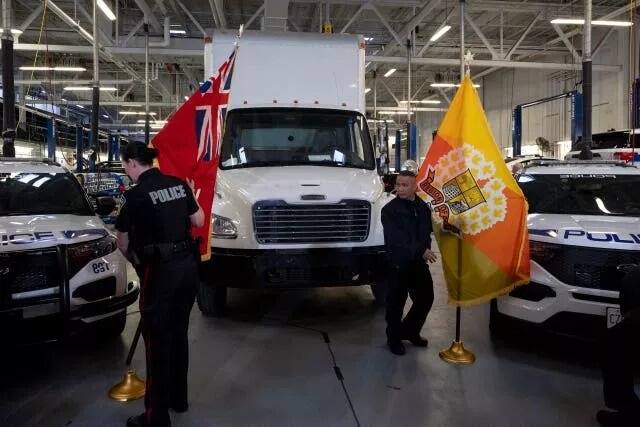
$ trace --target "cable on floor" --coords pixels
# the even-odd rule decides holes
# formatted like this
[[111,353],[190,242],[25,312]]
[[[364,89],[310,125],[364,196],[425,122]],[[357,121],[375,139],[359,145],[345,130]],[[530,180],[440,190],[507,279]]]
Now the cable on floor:
[[361,425],[350,395],[344,381],[344,376],[340,368],[337,364],[336,357],[331,345],[329,334],[325,331],[297,324],[277,318],[271,317],[264,317],[263,319],[280,323],[290,327],[296,328],[316,333],[321,335],[326,345],[332,359],[333,369],[336,376],[341,385],[357,427],[360,427]]

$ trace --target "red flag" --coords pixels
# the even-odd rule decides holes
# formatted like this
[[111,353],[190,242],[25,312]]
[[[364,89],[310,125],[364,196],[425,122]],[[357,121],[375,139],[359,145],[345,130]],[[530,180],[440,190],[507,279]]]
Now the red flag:
[[203,260],[208,260],[210,256],[211,215],[216,178],[219,160],[221,138],[229,95],[236,51],[234,50],[230,57],[221,65],[216,74],[203,84],[169,119],[163,128],[151,141],[153,146],[159,151],[158,162],[162,173],[194,182],[194,193],[205,214],[205,223],[203,227],[192,229],[192,236],[201,240],[200,252]]

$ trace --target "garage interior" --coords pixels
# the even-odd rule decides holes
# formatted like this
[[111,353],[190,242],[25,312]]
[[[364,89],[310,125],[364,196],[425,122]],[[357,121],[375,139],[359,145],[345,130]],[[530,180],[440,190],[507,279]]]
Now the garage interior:
[[[630,26],[593,25],[591,51],[593,65],[592,134],[640,128],[640,66],[637,3],[624,0],[514,0],[325,0],[104,0],[113,20],[90,0],[3,0],[3,81],[14,80],[0,95],[11,93],[13,105],[5,106],[3,130],[16,128],[15,157],[52,158],[67,167],[77,168],[71,157],[95,154],[91,164],[116,160],[120,144],[145,141],[145,125],[151,139],[206,78],[205,40],[217,31],[235,34],[239,29],[270,32],[360,34],[365,44],[366,117],[371,134],[387,142],[389,169],[397,172],[408,158],[422,162],[460,82],[461,26],[464,22],[464,49],[471,53],[469,69],[497,145],[504,158],[525,155],[564,159],[582,132],[581,119],[575,116],[574,93],[583,93],[583,23],[552,23],[556,19],[583,19],[588,3],[594,20],[631,22]],[[229,289],[226,316],[206,316],[194,304],[190,326],[189,412],[171,415],[173,426],[323,425],[350,426],[422,425],[427,426],[598,426],[595,413],[604,407],[600,362],[601,346],[593,337],[568,337],[533,328],[523,333],[492,333],[489,327],[489,303],[462,309],[462,340],[478,359],[470,366],[444,363],[437,354],[454,340],[456,315],[449,301],[438,248],[438,261],[430,266],[436,298],[422,333],[430,341],[426,350],[408,345],[406,356],[394,357],[386,347],[384,307],[374,299],[369,286],[301,289]],[[109,399],[108,391],[126,372],[125,360],[140,317],[137,303],[128,307],[126,329],[117,337],[94,336],[90,331],[51,342],[4,348],[0,355],[0,426],[120,426],[144,408],[143,400],[120,402]],[[144,346],[140,342],[130,365],[145,378]],[[13,72],[6,71],[7,33],[11,33]],[[96,71],[102,88],[98,106],[91,97]],[[148,59],[145,63],[144,17],[149,22]],[[128,264],[128,280],[139,281],[134,269]],[[99,133],[98,144],[78,149]],[[94,28],[100,45],[94,52]],[[5,112],[16,110],[12,123]]]

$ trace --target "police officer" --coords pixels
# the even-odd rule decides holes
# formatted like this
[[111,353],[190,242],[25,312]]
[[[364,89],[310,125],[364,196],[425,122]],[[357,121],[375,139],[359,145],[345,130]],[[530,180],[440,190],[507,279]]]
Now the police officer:
[[168,408],[182,413],[188,409],[187,390],[188,350],[187,332],[190,312],[194,303],[198,280],[197,275],[196,244],[191,240],[190,226],[201,227],[204,222],[204,214],[193,195],[189,185],[177,178],[164,175],[151,165],[158,151],[138,143],[130,143],[121,151],[125,172],[137,185],[125,192],[125,203],[116,222],[118,246],[133,264],[139,274],[141,282],[140,308],[142,330],[146,351],[146,378],[145,412],[139,416],[128,418],[127,427],[144,426],[170,426]]
[[[395,187],[397,197],[386,205],[382,210],[382,222],[384,230],[386,256],[388,263],[388,281],[386,319],[387,323],[387,343],[392,354],[403,355],[406,351],[401,340],[407,340],[419,347],[427,347],[428,341],[420,333],[433,303],[433,284],[427,262],[436,262],[436,254],[430,250],[432,229],[431,212],[426,203],[416,195],[417,187],[415,174],[409,170],[402,170],[397,177]],[[412,307],[403,319],[403,311],[408,295],[412,298]]]
[[637,356],[640,346],[640,266],[627,265],[623,269],[626,273],[621,283],[620,296],[620,305],[623,321],[606,331],[602,347],[603,355],[602,361],[604,398],[606,407],[616,410],[615,412],[603,410],[598,412],[597,417],[600,424],[605,427],[622,426],[640,426],[640,400],[634,390],[634,382],[633,373],[637,363]]

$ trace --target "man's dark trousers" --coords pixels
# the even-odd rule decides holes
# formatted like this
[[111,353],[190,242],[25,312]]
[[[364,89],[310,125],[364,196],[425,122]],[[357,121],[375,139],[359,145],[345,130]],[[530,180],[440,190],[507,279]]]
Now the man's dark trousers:
[[[429,269],[424,260],[421,259],[411,262],[405,270],[391,269],[388,275],[387,304],[386,314],[387,328],[387,339],[391,342],[419,336],[433,303],[434,297],[433,284]],[[412,306],[404,319],[402,317],[408,295],[412,301]]]
[[140,301],[142,320],[142,333],[145,341],[147,366],[145,403],[147,423],[152,426],[163,426],[169,424],[168,409],[187,405],[188,338],[187,334],[190,313],[195,300],[198,280],[196,258],[190,253],[177,254],[169,262],[153,262],[145,267],[145,276]]

